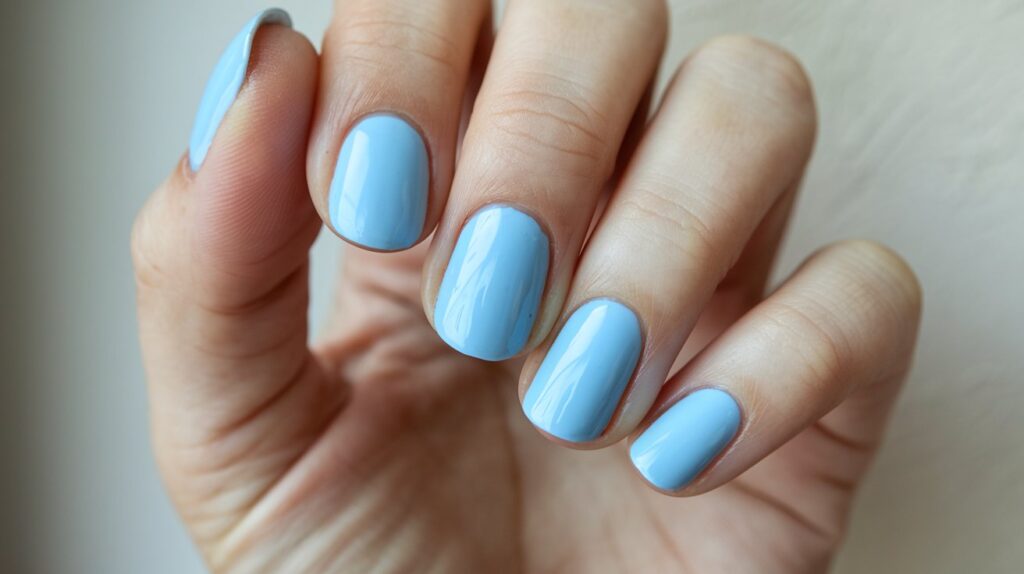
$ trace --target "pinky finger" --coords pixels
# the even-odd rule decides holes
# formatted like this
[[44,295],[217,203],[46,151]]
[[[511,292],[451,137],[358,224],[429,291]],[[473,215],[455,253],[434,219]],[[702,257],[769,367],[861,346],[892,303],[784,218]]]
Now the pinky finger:
[[[742,473],[854,395],[869,394],[887,397],[886,401],[874,402],[876,411],[886,411],[909,366],[920,315],[921,297],[918,283],[907,265],[889,250],[871,242],[855,241],[829,246],[809,259],[781,288],[738,321],[667,383],[629,450],[634,466],[654,488],[670,494],[691,495],[712,490]],[[849,439],[873,444],[881,434],[885,417],[861,410],[863,421],[847,421],[848,428],[835,430],[860,435]]]

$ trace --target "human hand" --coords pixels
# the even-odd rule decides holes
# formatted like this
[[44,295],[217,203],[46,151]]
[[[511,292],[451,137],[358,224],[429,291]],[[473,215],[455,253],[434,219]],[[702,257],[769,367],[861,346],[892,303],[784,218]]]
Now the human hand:
[[[912,273],[896,255],[872,242],[844,242],[820,250],[769,296],[765,287],[814,139],[815,115],[809,82],[792,56],[759,40],[723,37],[703,45],[682,64],[649,124],[645,98],[662,54],[667,16],[660,0],[519,0],[511,3],[494,46],[481,30],[490,14],[483,0],[353,0],[339,3],[320,58],[278,11],[253,21],[230,46],[208,86],[187,156],[141,211],[132,236],[156,456],[171,496],[212,569],[225,572],[416,571],[463,572],[810,572],[823,570],[841,540],[851,497],[883,435],[885,420],[910,364],[920,311],[920,292]],[[312,346],[307,342],[308,250],[323,224],[359,247],[348,247],[330,326]],[[459,132],[469,101],[475,105],[463,139]]]

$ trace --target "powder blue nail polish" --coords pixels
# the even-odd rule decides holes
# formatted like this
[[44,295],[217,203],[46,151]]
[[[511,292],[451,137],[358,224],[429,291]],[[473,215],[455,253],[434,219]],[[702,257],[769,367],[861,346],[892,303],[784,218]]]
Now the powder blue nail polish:
[[738,431],[741,419],[740,409],[731,395],[718,389],[706,388],[691,393],[664,412],[652,425],[639,436],[630,448],[630,454],[633,464],[652,485],[667,491],[679,490],[691,482],[732,440]]
[[337,232],[353,243],[377,250],[388,251],[410,248],[422,234],[427,206],[430,173],[427,149],[420,133],[402,118],[387,114],[376,114],[364,118],[351,129],[341,148],[329,193],[329,206],[331,222]]
[[481,210],[467,222],[460,235],[441,283],[434,312],[434,326],[441,338],[461,353],[485,360],[497,361],[512,357],[523,349],[528,339],[538,312],[546,281],[549,263],[549,241],[546,234],[532,217],[511,207],[496,204]]
[[618,302],[607,299],[597,299],[588,302],[576,310],[562,328],[541,364],[524,398],[523,407],[525,414],[534,425],[551,435],[570,442],[585,442],[598,438],[608,425],[635,369],[642,349],[642,335],[639,321],[632,310]]
[[252,44],[258,30],[263,24],[277,24],[291,27],[291,19],[287,13],[279,9],[268,9],[253,17],[231,42],[220,58],[208,80],[195,120],[189,143],[189,156],[190,166],[193,171],[198,171],[204,162],[217,130],[228,110],[235,100],[244,82],[250,59]]

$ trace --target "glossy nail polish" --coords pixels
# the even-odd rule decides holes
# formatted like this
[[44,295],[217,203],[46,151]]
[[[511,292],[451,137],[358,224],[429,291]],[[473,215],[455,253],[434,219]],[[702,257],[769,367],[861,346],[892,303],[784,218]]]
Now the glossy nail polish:
[[637,438],[629,450],[633,464],[652,485],[667,491],[674,491],[683,488],[701,473],[704,469],[735,437],[741,421],[740,409],[732,396],[725,392],[714,388],[704,388],[689,394],[666,411]]
[[207,82],[194,123],[189,144],[189,156],[190,166],[193,171],[198,171],[203,163],[222,120],[235,100],[244,82],[250,60],[252,44],[258,30],[263,24],[277,24],[291,27],[291,19],[287,13],[279,9],[269,9],[262,12],[249,21],[231,42],[220,58]]
[[586,442],[598,438],[608,425],[635,370],[642,348],[642,335],[639,321],[632,310],[618,302],[608,299],[596,299],[586,303],[576,310],[562,328],[540,366],[524,398],[523,407],[525,414],[534,425],[553,436],[571,442]]
[[492,205],[476,213],[465,225],[458,239],[440,286],[434,312],[434,326],[441,338],[458,351],[477,358],[494,361],[510,358],[520,352],[527,342],[539,309],[549,267],[549,241],[547,235],[532,217],[514,208],[502,205]]
[[404,119],[391,114],[376,114],[364,118],[351,129],[341,147],[329,193],[330,218],[335,230],[349,241],[368,248],[386,251],[404,249],[412,246],[422,234],[427,206],[430,173],[427,149],[420,133]]

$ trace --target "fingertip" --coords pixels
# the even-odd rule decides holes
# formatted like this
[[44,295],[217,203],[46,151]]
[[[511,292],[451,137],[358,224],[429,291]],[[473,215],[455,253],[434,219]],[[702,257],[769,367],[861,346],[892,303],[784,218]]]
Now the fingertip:
[[259,31],[267,24],[280,24],[291,27],[291,17],[284,11],[277,9],[268,9],[260,12],[246,23],[234,37],[221,55],[207,81],[196,115],[189,142],[189,164],[192,171],[199,171],[204,162],[215,137],[227,113],[232,106],[247,78],[253,59],[253,47]]
[[316,82],[316,54],[308,40],[301,34],[284,26],[270,25],[262,28],[254,40],[251,65],[245,83],[224,119],[202,168],[194,177],[199,207],[197,225],[203,247],[222,254],[235,254],[246,260],[260,260],[283,240],[295,234],[295,228],[306,225],[312,212],[305,184],[305,153]]
[[291,21],[283,11],[269,9],[252,18],[232,40],[214,70],[202,96],[188,148],[158,192],[138,216],[138,230],[133,237],[133,253],[140,253],[161,268],[165,280],[181,283],[179,287],[220,304],[232,304],[258,295],[300,267],[320,227],[305,186],[305,154],[317,79],[317,54],[309,40],[289,27]]

